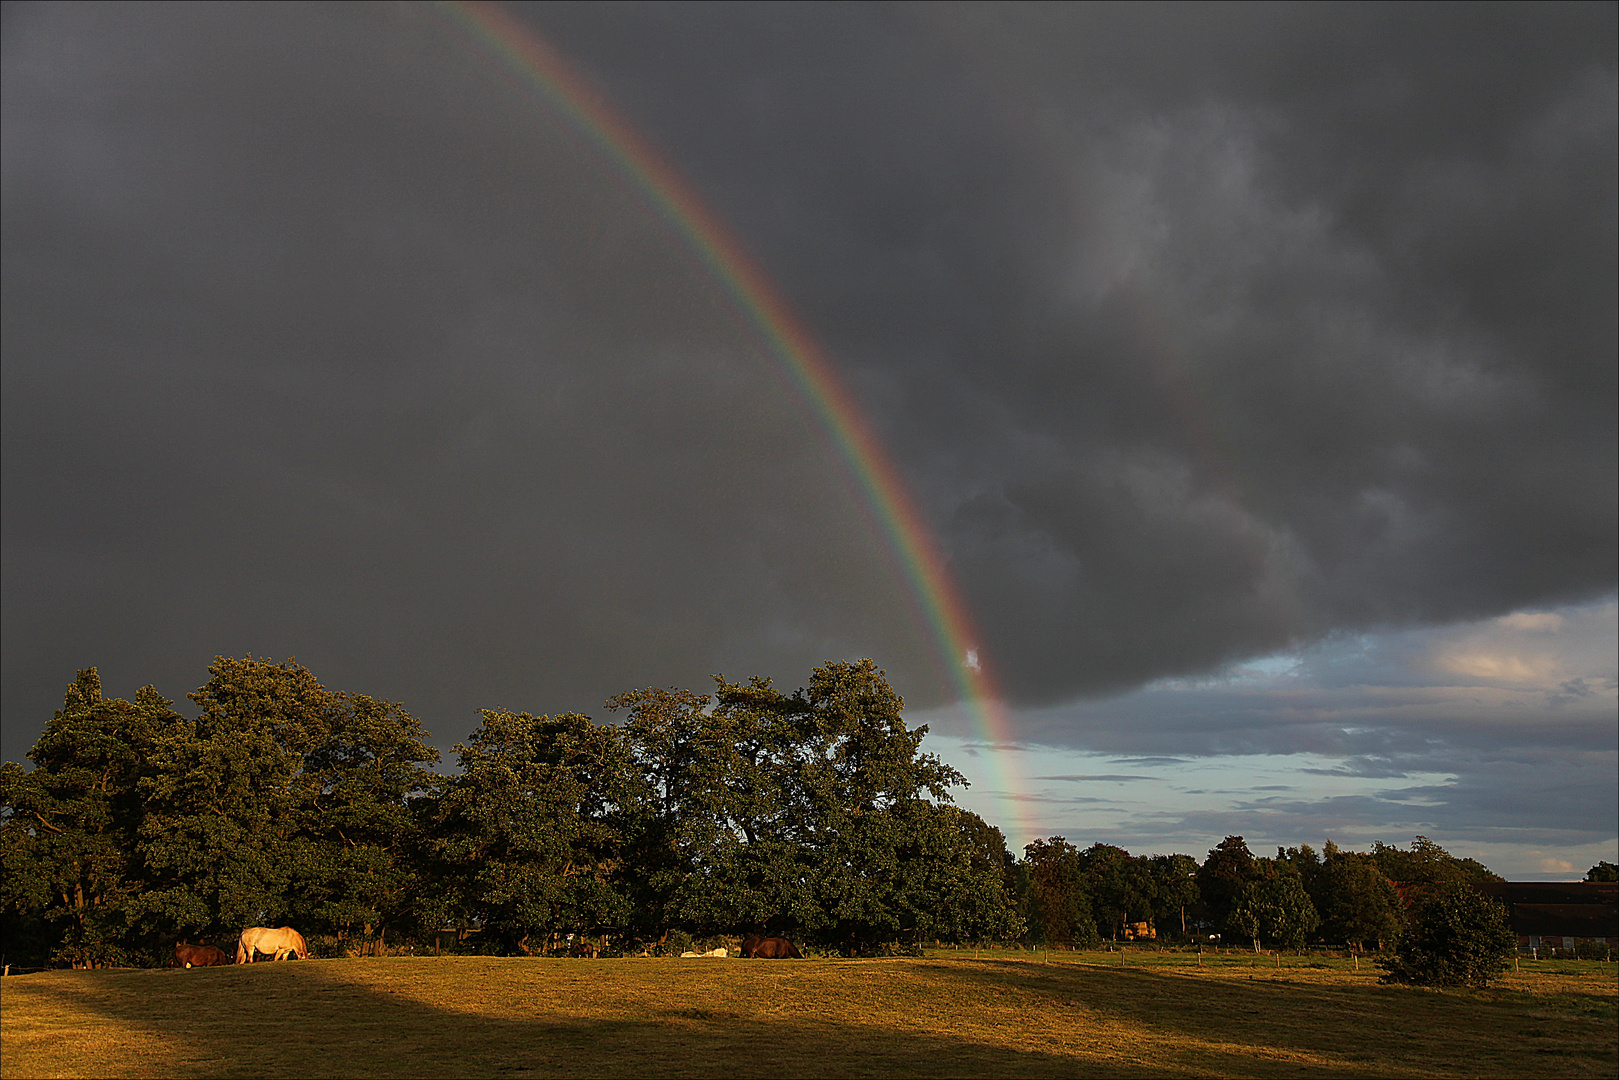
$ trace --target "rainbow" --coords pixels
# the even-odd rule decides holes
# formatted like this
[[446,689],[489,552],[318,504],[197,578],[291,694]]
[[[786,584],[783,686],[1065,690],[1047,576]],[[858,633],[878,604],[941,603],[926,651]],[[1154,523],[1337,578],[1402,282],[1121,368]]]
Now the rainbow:
[[906,582],[934,642],[941,668],[970,712],[972,722],[989,749],[993,782],[999,787],[1002,811],[1016,845],[1033,838],[1016,795],[1022,791],[1008,747],[1014,741],[1004,706],[965,606],[929,528],[852,394],[762,269],[694,190],[620,113],[532,28],[499,7],[481,2],[440,2],[435,8],[468,34],[576,128],[651,205],[730,296],[785,369],[816,416],[869,507]]

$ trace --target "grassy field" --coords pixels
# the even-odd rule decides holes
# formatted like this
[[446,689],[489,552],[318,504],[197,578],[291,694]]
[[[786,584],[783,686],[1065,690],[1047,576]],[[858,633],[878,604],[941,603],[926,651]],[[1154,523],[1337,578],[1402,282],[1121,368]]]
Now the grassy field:
[[1619,964],[1527,964],[1490,991],[1432,991],[1380,986],[1370,965],[1354,970],[1351,961],[1233,955],[1131,954],[997,954],[944,952],[927,958],[855,961],[551,960],[457,957],[289,962],[217,969],[62,971],[9,977],[0,982],[0,1076],[883,1076],[1612,1076],[1619,1072]]

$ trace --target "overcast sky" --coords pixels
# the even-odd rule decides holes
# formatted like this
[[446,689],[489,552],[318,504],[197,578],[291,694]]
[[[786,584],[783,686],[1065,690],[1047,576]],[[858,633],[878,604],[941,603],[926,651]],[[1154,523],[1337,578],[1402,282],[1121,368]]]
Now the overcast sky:
[[875,657],[935,735],[934,748],[976,777],[969,803],[1023,841],[1047,833],[1199,855],[1229,831],[1274,843],[1406,841],[1417,831],[1510,873],[1567,873],[1616,852],[1616,461],[1616,47],[1614,5],[591,5],[509,8],[572,63],[736,233],[851,388],[934,531],[1010,709],[1015,742],[991,747],[969,723],[874,516],[786,369],[650,199],[543,97],[444,10],[410,5],[6,5],[3,38],[3,757],[21,759],[79,668],[96,664],[115,695],[148,683],[182,702],[216,654],[297,657],[329,685],[402,701],[448,748],[486,707],[592,712],[619,690],[768,674],[790,689],[826,658]]

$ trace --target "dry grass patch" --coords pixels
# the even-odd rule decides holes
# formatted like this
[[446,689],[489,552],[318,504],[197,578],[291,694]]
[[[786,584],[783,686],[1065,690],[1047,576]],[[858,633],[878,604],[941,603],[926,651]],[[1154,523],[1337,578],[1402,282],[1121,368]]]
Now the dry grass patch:
[[724,1076],[1302,1076],[1612,1076],[1619,1070],[1619,981],[1611,964],[1584,974],[1521,973],[1487,992],[1434,992],[1376,985],[1374,971],[1332,967],[1208,966],[952,959],[776,962],[721,960],[539,960],[449,957],[300,962],[186,971],[62,971],[6,979],[0,1001],[0,1076]]

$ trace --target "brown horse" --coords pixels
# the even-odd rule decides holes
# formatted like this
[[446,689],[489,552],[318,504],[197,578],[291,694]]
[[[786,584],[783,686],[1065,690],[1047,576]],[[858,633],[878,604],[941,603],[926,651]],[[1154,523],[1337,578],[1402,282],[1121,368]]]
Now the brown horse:
[[240,937],[235,960],[238,964],[255,962],[257,953],[269,954],[276,961],[290,955],[295,955],[300,959],[307,959],[308,954],[307,945],[301,934],[289,927],[274,929],[262,927],[244,929]]
[[192,945],[181,943],[174,947],[174,966],[185,968],[212,966],[225,966],[232,963],[231,958],[223,951],[217,947],[205,945]]
[[759,935],[751,935],[742,942],[739,955],[744,958],[786,958],[803,959],[802,953],[785,937],[767,937]]

